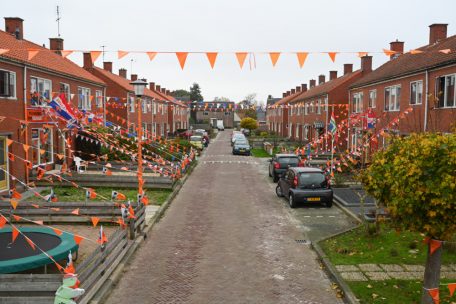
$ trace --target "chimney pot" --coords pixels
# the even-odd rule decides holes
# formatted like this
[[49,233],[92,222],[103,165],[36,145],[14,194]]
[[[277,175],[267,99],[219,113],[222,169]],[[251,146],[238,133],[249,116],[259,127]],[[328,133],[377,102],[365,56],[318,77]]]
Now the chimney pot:
[[337,79],[337,73],[339,72],[335,71],[330,71],[329,77],[330,81],[336,79]]
[[301,90],[302,92],[306,92],[307,90],[307,84],[301,84]]
[[64,49],[63,46],[63,41],[65,41],[61,38],[49,38],[50,42],[50,50],[53,50],[56,54],[61,55],[63,54],[60,52]]
[[431,45],[439,41],[440,40],[447,38],[447,28],[448,24],[433,24],[429,26],[430,30],[429,43],[429,45]]
[[136,81],[138,79],[138,75],[136,74],[131,74],[131,81]]
[[123,77],[123,78],[127,79],[127,70],[123,68],[119,69],[119,76]]
[[292,91],[287,91],[287,96],[290,96],[291,92]]
[[316,86],[316,80],[315,79],[311,79],[309,82],[309,87],[310,89]]
[[394,59],[403,54],[404,52],[404,42],[400,41],[399,42],[396,38],[396,41],[390,42],[390,50],[396,52],[396,53],[391,55],[390,58],[390,59]]
[[297,86],[296,89],[296,91],[297,93],[301,92],[301,86]]
[[155,82],[150,82],[149,85],[150,90],[155,91]]
[[92,53],[86,52],[84,53],[83,54],[83,66],[85,69],[89,69],[93,68],[93,64],[91,54]]
[[165,94],[168,95],[170,95],[170,90],[166,90]]
[[372,71],[372,56],[363,56],[361,59],[361,71],[364,73],[368,72],[367,73]]
[[13,35],[15,35],[16,39],[21,40],[23,39],[23,22],[24,20],[18,17],[5,17],[5,31]]
[[104,70],[108,71],[112,73],[112,69],[113,63],[111,62],[103,62],[103,66]]
[[282,95],[284,99],[287,95],[287,93],[285,92],[283,92],[283,95]]
[[292,95],[296,93],[295,89],[291,89],[291,93]]
[[163,88],[161,88],[161,93],[166,94],[166,90],[163,86]]
[[161,92],[161,86],[160,85],[156,85],[155,87],[157,92]]
[[348,74],[353,72],[353,64],[344,64],[344,75]]
[[320,85],[324,83],[325,83],[325,75],[319,75],[319,85]]

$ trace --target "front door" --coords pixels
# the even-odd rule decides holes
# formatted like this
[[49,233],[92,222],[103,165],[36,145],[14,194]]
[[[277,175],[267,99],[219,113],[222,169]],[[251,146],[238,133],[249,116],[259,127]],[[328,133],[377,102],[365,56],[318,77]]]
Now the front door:
[[8,177],[6,172],[8,172],[8,165],[7,148],[6,137],[2,136],[0,136],[0,192],[4,190],[8,189]]

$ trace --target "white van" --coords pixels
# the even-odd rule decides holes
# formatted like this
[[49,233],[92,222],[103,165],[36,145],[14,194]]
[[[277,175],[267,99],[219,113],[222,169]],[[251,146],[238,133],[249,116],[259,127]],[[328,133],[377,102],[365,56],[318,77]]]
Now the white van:
[[219,120],[221,119],[217,120],[217,129],[221,131],[224,131],[224,127],[223,120]]

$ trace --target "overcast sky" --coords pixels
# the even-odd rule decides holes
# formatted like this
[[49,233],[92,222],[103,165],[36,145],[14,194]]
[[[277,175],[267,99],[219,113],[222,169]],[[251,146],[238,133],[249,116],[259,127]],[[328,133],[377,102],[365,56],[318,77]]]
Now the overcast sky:
[[[237,102],[250,93],[257,93],[258,99],[264,101],[269,94],[279,98],[283,92],[322,74],[328,77],[329,70],[337,70],[341,75],[343,63],[355,63],[355,69],[359,67],[359,58],[352,54],[338,54],[335,64],[331,62],[327,54],[310,54],[303,69],[299,68],[295,55],[284,53],[274,69],[267,54],[255,54],[256,68],[250,69],[248,58],[242,71],[233,54],[220,54],[213,71],[204,54],[189,55],[185,69],[182,71],[174,54],[159,54],[151,63],[145,54],[132,54],[118,60],[116,50],[157,51],[213,51],[230,52],[243,51],[256,52],[279,51],[283,52],[304,51],[380,51],[396,38],[405,42],[405,49],[409,50],[427,44],[429,35],[429,25],[433,23],[449,23],[448,36],[456,33],[455,0],[449,0],[331,0],[223,0],[170,0],[166,1],[84,0],[42,0],[38,1],[22,0],[9,1],[1,0],[0,11],[4,17],[15,16],[24,18],[24,38],[49,47],[49,37],[57,37],[56,6],[60,5],[61,19],[60,29],[65,49],[100,50],[102,45],[106,46],[105,61],[114,61],[114,71],[123,68],[171,90],[183,88],[188,89],[193,82],[199,83],[205,100],[210,100],[217,96],[227,97]],[[383,63],[388,58],[381,54],[374,54],[374,68]],[[75,53],[68,57],[78,64],[82,64],[82,53]],[[96,65],[102,66],[101,56]]]

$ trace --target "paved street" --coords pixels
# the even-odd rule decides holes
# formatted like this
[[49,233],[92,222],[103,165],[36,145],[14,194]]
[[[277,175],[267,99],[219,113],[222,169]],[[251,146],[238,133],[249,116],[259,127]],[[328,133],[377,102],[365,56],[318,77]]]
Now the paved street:
[[346,217],[336,208],[300,208],[291,211],[284,200],[279,199],[275,194],[274,187],[265,170],[265,159],[239,156],[232,156],[229,141],[231,131],[224,131],[213,141],[163,218],[156,226],[134,256],[123,277],[105,303],[342,303],[336,296],[326,275],[320,268],[315,254],[308,245],[295,241],[322,237],[318,231],[323,222],[330,226],[339,221],[343,224],[350,224]]

